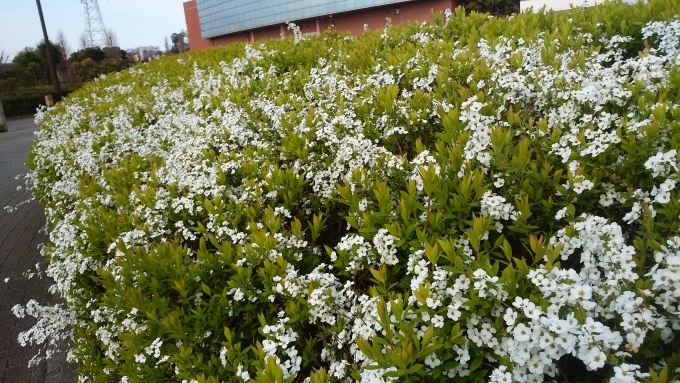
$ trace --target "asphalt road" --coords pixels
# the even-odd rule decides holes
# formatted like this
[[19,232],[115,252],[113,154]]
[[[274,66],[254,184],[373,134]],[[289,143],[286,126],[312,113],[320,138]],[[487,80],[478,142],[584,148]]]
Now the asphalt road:
[[46,235],[40,232],[45,222],[43,210],[37,202],[30,202],[9,213],[4,206],[16,206],[30,199],[30,194],[23,189],[17,190],[18,186],[23,185],[23,181],[15,179],[18,175],[25,174],[28,170],[23,163],[37,128],[32,119],[8,121],[8,131],[0,134],[0,383],[63,383],[76,381],[73,368],[65,362],[65,353],[60,353],[49,360],[29,369],[28,362],[37,352],[36,347],[21,347],[17,341],[18,334],[30,328],[36,322],[31,318],[17,319],[11,310],[15,304],[24,304],[33,298],[42,304],[54,302],[58,299],[47,292],[49,282],[47,277],[27,279],[24,274],[35,270],[35,264],[40,263],[44,271],[44,263],[39,253],[38,246],[47,240]]

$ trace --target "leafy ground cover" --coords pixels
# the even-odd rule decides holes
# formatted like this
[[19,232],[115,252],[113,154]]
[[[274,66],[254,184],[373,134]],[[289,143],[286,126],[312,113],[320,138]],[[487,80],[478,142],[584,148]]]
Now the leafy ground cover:
[[82,381],[106,382],[195,381],[483,381],[671,381],[680,365],[678,304],[680,280],[680,203],[678,184],[680,137],[680,2],[652,0],[645,5],[612,4],[557,14],[523,14],[500,19],[459,11],[442,15],[437,25],[415,25],[368,33],[358,38],[335,34],[227,47],[162,59],[96,80],[37,117],[41,130],[29,156],[31,188],[46,210],[51,241],[42,249],[64,304],[46,308],[31,302],[14,313],[39,317],[39,323],[20,340],[50,343],[64,337],[72,340],[71,360],[77,364]]

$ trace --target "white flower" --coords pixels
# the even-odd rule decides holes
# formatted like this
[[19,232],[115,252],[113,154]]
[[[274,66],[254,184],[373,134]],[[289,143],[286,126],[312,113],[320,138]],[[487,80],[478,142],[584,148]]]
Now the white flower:
[[243,365],[239,364],[237,368],[237,370],[236,375],[241,379],[244,381],[246,381],[250,380],[250,376],[248,371],[243,369]]
[[507,326],[510,327],[514,325],[517,318],[517,313],[513,310],[511,308],[507,308],[503,318]]
[[639,371],[640,367],[639,365],[629,364],[624,363],[618,366],[614,366],[614,376],[610,379],[610,383],[630,383],[637,382],[643,378],[649,377],[649,373],[643,373]]
[[675,149],[673,149],[667,152],[660,152],[653,156],[648,159],[644,164],[645,168],[652,171],[652,174],[655,178],[660,176],[663,177],[667,177],[671,171],[679,172],[678,161],[676,160],[677,152]]
[[511,204],[507,203],[505,197],[497,195],[490,190],[489,190],[484,193],[480,202],[481,208],[481,215],[490,216],[500,220],[515,220],[518,214],[515,209]]
[[425,357],[424,363],[431,368],[434,368],[442,364],[441,360],[438,359],[435,353],[431,353]]
[[567,212],[567,208],[565,207],[561,209],[556,213],[555,218],[557,220],[561,220],[566,216]]
[[518,323],[514,328],[513,331],[514,339],[519,342],[528,342],[531,338],[531,331],[527,326],[522,323]]
[[229,291],[229,294],[233,295],[235,301],[241,301],[244,299],[244,295],[243,291],[239,288],[234,288]]
[[570,293],[570,299],[574,301],[585,300],[590,300],[592,296],[592,287],[588,285],[576,285],[571,288]]
[[294,36],[294,39],[295,43],[298,43],[304,39],[304,35],[302,33],[300,27],[295,24],[291,22],[285,24],[287,24],[287,29],[292,31]]
[[374,246],[380,257],[380,262],[387,265],[396,265],[399,261],[397,257],[396,258],[397,250],[395,243],[398,239],[392,235],[385,229],[380,229],[374,237],[373,242]]
[[671,179],[666,179],[658,188],[654,186],[650,194],[654,199],[654,201],[658,203],[663,204],[667,203],[671,201],[671,193],[675,188],[676,184],[676,180]]
[[512,383],[513,381],[511,373],[507,371],[507,367],[502,365],[497,368],[493,370],[489,378],[489,382],[494,383]]
[[444,323],[444,319],[443,317],[439,315],[434,315],[436,316],[432,317],[432,323],[435,328],[439,328],[443,327]]
[[578,353],[578,357],[585,363],[588,370],[593,371],[603,367],[606,361],[606,356],[600,348],[594,347]]

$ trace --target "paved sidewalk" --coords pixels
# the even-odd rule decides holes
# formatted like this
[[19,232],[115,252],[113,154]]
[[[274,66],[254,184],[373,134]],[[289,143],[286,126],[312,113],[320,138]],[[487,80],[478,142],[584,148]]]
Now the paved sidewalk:
[[47,277],[27,279],[23,274],[35,270],[36,263],[40,263],[43,271],[45,267],[38,250],[38,245],[46,241],[46,235],[39,232],[45,221],[42,208],[37,202],[30,202],[9,213],[4,210],[4,206],[14,206],[30,198],[30,194],[23,189],[18,191],[16,186],[23,185],[23,181],[14,178],[18,175],[27,173],[27,169],[23,163],[37,128],[32,119],[8,121],[8,132],[0,133],[0,383],[60,383],[75,382],[73,368],[65,362],[65,354],[61,353],[48,361],[30,369],[27,367],[28,361],[37,353],[37,349],[30,347],[21,347],[17,341],[18,334],[30,328],[36,322],[31,318],[17,319],[10,310],[15,304],[25,304],[29,299],[34,299],[43,304],[54,302],[55,298],[47,290],[49,284]]

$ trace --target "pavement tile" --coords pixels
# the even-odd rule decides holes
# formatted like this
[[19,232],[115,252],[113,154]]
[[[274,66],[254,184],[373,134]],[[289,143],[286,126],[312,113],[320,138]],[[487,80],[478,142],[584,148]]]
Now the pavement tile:
[[45,264],[39,253],[38,246],[48,239],[40,231],[45,222],[43,211],[39,204],[35,201],[30,202],[11,212],[4,211],[4,206],[15,206],[30,199],[30,194],[24,189],[17,190],[17,186],[23,186],[22,181],[15,178],[27,172],[24,160],[37,128],[32,119],[8,121],[8,132],[0,133],[0,329],[0,383],[66,383],[75,381],[74,367],[65,362],[65,353],[61,353],[49,360],[29,369],[28,362],[37,352],[36,347],[21,347],[17,340],[18,334],[30,328],[36,322],[30,318],[18,319],[12,314],[11,309],[15,304],[25,304],[30,298],[42,303],[54,302],[57,298],[48,293],[48,277],[27,279],[24,274],[35,270],[35,264],[41,264],[41,269],[45,270]]

